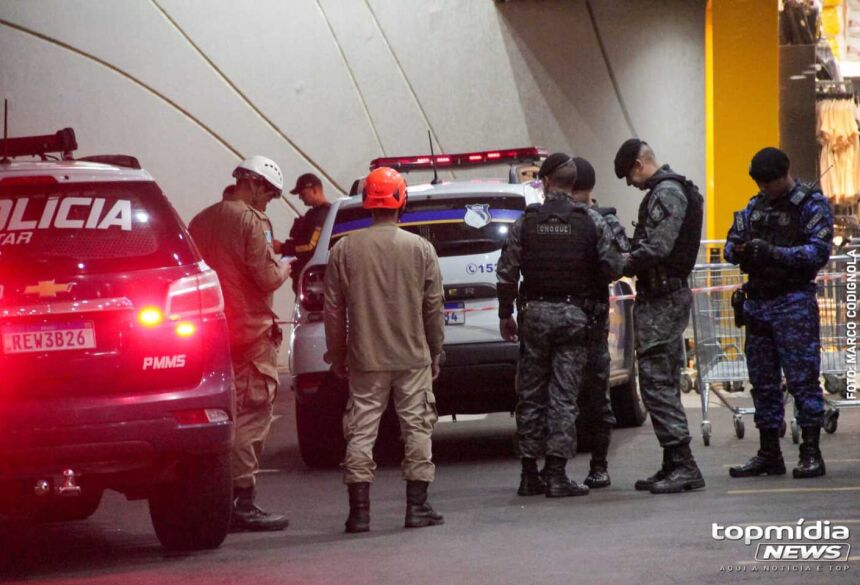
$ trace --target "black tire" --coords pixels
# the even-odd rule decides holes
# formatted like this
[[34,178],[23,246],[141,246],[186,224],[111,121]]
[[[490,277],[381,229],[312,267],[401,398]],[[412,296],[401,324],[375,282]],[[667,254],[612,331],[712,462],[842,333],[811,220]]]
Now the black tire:
[[[337,467],[343,460],[346,444],[343,434],[343,418],[348,396],[348,390],[345,383],[331,376],[327,376],[320,388],[320,396],[310,402],[296,401],[296,425],[300,454],[304,464],[313,469]],[[391,400],[381,420],[374,452],[375,461],[384,465],[399,464],[403,457],[403,444],[400,438],[400,426]]]
[[49,501],[35,509],[30,517],[33,521],[42,523],[75,521],[84,520],[92,516],[99,507],[103,493],[102,489],[93,491],[84,491],[80,496],[72,497],[62,497],[52,496]]
[[228,533],[232,508],[232,484],[229,454],[195,456],[179,463],[177,471],[178,476],[175,480],[155,488],[149,498],[150,515],[157,536],[163,547],[169,550],[194,550],[213,549],[220,546]]
[[831,434],[835,433],[838,427],[839,410],[834,409],[830,409],[825,412],[823,427],[826,433]]
[[610,388],[610,396],[612,409],[616,419],[616,428],[622,428],[637,427],[642,425],[647,417],[647,412],[639,394],[637,379],[635,376],[631,375],[627,382]]
[[300,454],[303,461],[309,468],[326,468],[335,467],[342,461],[345,448],[342,419],[346,400],[344,396],[343,404],[335,404],[333,400],[324,401],[314,404],[308,404],[296,401],[296,418],[297,432]]

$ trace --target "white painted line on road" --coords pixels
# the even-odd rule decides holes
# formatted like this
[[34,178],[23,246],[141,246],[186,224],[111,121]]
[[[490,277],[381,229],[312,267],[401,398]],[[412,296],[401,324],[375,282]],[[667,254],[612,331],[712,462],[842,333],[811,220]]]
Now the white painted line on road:
[[[829,459],[829,457],[826,461],[827,464],[836,463],[855,463],[860,462],[860,459]],[[724,464],[723,467],[728,468],[740,465],[743,463],[734,463],[732,464]]]
[[755,494],[778,493],[802,493],[827,492],[860,491],[860,486],[854,487],[817,488],[789,488],[767,489],[730,490],[726,492],[729,495],[746,495]]

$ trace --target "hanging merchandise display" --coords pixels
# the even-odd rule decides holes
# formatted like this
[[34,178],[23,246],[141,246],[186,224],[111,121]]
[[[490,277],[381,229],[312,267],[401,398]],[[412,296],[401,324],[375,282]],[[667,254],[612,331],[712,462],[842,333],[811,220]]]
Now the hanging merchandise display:
[[845,61],[853,63],[860,63],[860,0],[848,0],[846,5],[845,22]]
[[860,129],[858,129],[858,108],[851,81],[843,82],[817,82],[817,136],[821,147],[820,156],[821,188],[834,205],[845,206],[856,204],[860,193]]

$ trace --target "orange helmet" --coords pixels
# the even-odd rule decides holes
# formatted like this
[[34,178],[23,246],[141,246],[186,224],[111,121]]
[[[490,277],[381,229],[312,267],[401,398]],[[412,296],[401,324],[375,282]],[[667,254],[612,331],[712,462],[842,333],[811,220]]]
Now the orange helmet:
[[374,170],[367,176],[362,194],[363,208],[368,209],[401,209],[405,204],[407,197],[407,184],[402,175],[390,167],[381,167]]

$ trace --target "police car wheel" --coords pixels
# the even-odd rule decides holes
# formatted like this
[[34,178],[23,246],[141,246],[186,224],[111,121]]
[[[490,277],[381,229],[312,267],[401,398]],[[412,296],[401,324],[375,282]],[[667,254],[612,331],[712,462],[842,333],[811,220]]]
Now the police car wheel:
[[625,383],[614,386],[610,390],[610,396],[612,409],[616,419],[616,427],[620,428],[635,427],[641,426],[647,418],[647,412],[639,394],[637,378],[631,375]]
[[342,421],[344,407],[326,399],[319,404],[308,404],[296,401],[296,423],[300,454],[303,461],[309,468],[324,468],[335,467],[342,461],[345,448]]
[[232,483],[228,454],[192,456],[180,462],[177,468],[177,478],[169,483],[156,487],[150,495],[149,502],[150,514],[156,534],[163,547],[169,550],[191,550],[214,549],[221,545],[227,535],[232,511]]

